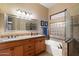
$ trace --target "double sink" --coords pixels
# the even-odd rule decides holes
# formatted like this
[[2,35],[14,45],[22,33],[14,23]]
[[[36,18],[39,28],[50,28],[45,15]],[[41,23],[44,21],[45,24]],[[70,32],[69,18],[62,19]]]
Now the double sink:
[[11,41],[20,40],[31,38],[43,36],[45,35],[31,35],[33,36],[29,35],[27,36],[19,36],[13,37],[7,38],[9,37],[4,38],[0,38],[0,43],[7,42]]

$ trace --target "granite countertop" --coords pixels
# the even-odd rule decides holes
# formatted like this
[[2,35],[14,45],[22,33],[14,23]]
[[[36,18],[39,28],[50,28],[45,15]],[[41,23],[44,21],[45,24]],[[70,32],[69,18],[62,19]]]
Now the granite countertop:
[[27,36],[21,36],[14,38],[9,38],[11,39],[5,38],[0,38],[0,43],[2,43],[14,41],[27,39],[39,37],[43,36],[45,35],[36,35],[30,36],[31,35]]

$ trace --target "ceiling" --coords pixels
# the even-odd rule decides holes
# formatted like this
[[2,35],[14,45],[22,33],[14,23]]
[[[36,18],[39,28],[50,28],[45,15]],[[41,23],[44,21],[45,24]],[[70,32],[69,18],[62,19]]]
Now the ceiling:
[[47,8],[50,8],[56,4],[57,3],[39,3],[42,5]]

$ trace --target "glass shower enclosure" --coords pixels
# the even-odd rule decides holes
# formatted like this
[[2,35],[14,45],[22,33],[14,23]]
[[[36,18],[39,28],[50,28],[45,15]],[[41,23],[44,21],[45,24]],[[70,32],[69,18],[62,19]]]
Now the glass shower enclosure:
[[60,39],[61,40],[65,40],[63,41],[68,42],[72,40],[72,20],[70,15],[67,9],[64,10],[59,12],[51,15],[50,20],[50,37],[53,38]]

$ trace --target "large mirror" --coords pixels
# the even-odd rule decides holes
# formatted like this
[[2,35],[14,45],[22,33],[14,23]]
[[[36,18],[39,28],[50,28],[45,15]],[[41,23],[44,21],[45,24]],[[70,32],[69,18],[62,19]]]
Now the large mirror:
[[37,26],[38,24],[36,19],[27,20],[25,19],[16,18],[16,16],[9,14],[7,14],[6,20],[5,24],[6,22],[6,29],[5,27],[6,31],[21,30],[21,31],[28,30],[37,30]]

